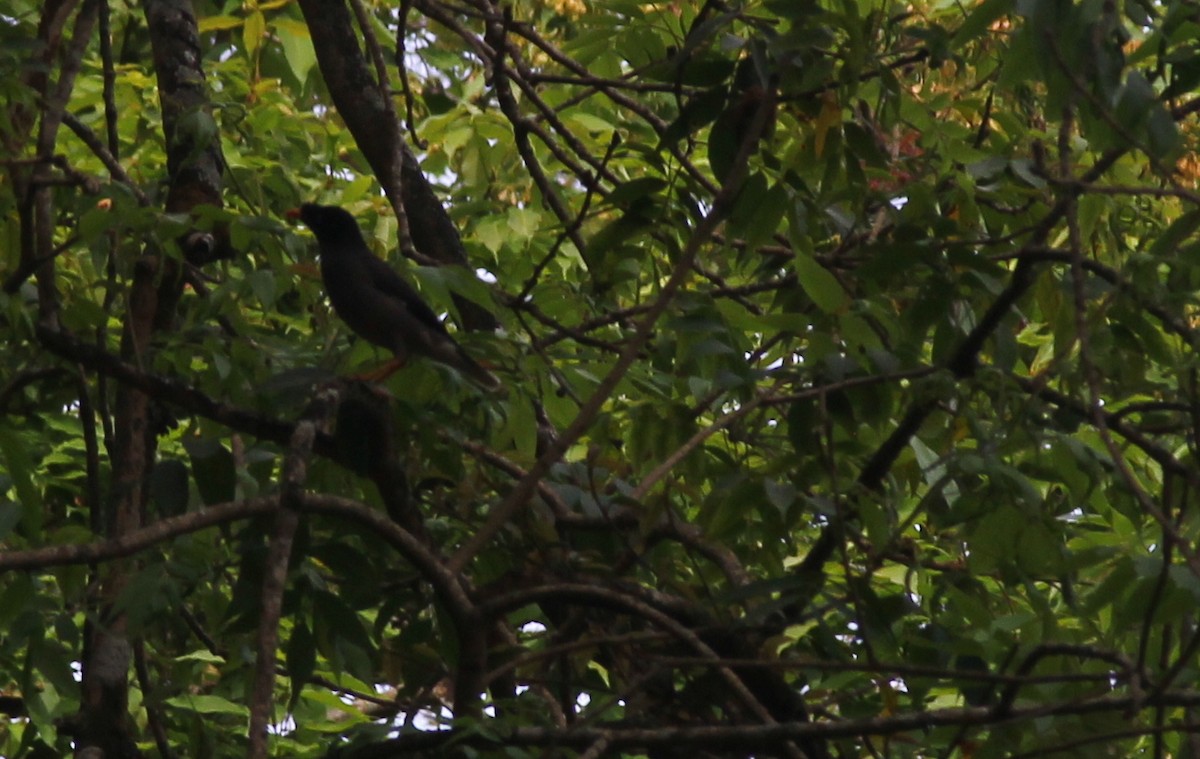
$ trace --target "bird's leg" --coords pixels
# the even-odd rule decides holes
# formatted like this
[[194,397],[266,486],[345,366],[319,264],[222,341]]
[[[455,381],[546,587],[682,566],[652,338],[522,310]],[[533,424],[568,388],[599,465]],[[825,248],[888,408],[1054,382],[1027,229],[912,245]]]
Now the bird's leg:
[[405,365],[406,360],[399,357],[394,357],[383,365],[375,369],[355,375],[351,375],[351,379],[357,379],[366,382],[370,382],[374,383],[381,382],[389,377]]

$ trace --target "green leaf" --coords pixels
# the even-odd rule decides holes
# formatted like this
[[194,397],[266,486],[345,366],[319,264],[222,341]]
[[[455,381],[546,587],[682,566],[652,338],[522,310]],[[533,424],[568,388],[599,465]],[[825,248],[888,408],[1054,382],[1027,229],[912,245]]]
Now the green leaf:
[[787,419],[788,438],[798,454],[810,454],[814,452],[820,440],[819,436],[817,400],[813,398],[801,398],[790,404]]
[[285,656],[287,672],[291,681],[293,704],[300,695],[315,670],[316,662],[316,645],[314,637],[308,626],[302,622],[298,622],[293,628],[287,644]]
[[[181,162],[185,165],[189,165],[219,140],[220,129],[212,114],[203,108],[197,107],[190,110],[178,119],[172,138],[172,148],[187,150]],[[167,216],[162,219],[164,226],[178,225],[178,231],[169,229],[169,233],[181,234],[189,227],[187,218]]]
[[249,717],[249,710],[244,706],[217,695],[205,694],[184,695],[168,698],[163,702],[166,706],[184,711],[207,715],[226,715],[244,718]]
[[977,524],[971,534],[970,547],[970,566],[973,571],[979,573],[990,573],[1012,562],[1017,551],[1024,518],[1016,509],[1002,504],[989,510]]
[[734,101],[717,119],[709,133],[707,157],[714,176],[718,182],[723,182],[731,170],[741,142],[741,128],[747,115],[739,103]]
[[193,477],[202,500],[208,505],[231,501],[235,498],[237,479],[234,460],[231,452],[214,439],[190,438],[183,441],[191,460]]
[[22,532],[26,538],[32,542],[37,543],[41,542],[44,509],[40,490],[34,483],[35,464],[29,454],[28,445],[17,432],[9,428],[0,427],[0,454],[3,458],[7,473],[12,480],[19,501],[20,521]]
[[236,28],[242,26],[243,19],[231,16],[221,15],[209,16],[198,20],[197,24],[199,33],[205,33]]
[[325,590],[313,593],[313,631],[317,649],[339,669],[344,669],[358,677],[369,676],[371,658],[374,652],[374,648],[357,614],[338,596]]
[[28,573],[9,573],[4,577],[7,581],[0,593],[0,625],[7,630],[11,629],[14,621],[37,597],[35,587]]
[[844,310],[849,303],[849,297],[836,278],[814,259],[806,255],[798,253],[793,259],[792,263],[796,271],[800,285],[816,305],[826,313],[838,313]]
[[762,507],[768,500],[761,480],[746,478],[730,489],[706,505],[702,522],[706,535],[716,540],[728,539],[733,536],[740,525],[744,524],[749,514]]
[[505,417],[503,425],[499,431],[501,439],[505,440],[523,457],[530,459],[536,458],[536,452],[538,424],[533,408],[528,404],[515,404],[509,410]]
[[1029,575],[1038,576],[1054,575],[1062,570],[1064,555],[1064,551],[1061,539],[1043,523],[1035,520],[1026,522],[1017,545],[1017,560],[1022,570]]
[[667,186],[667,182],[657,177],[641,177],[618,185],[605,199],[610,203],[617,206],[630,205],[647,197],[661,193]]
[[283,49],[285,58],[292,73],[300,84],[304,85],[307,81],[310,73],[316,63],[316,55],[308,28],[304,23],[289,19],[281,18],[273,21],[273,27]]
[[262,45],[266,32],[266,17],[258,10],[252,12],[246,17],[243,29],[243,42],[248,57],[253,61],[257,56],[258,52]]
[[631,211],[610,222],[589,238],[582,255],[592,273],[595,287],[606,287],[616,279],[617,267],[620,259],[617,254],[621,245],[645,233],[652,228],[652,221],[642,213]]
[[986,32],[1001,17],[1012,13],[1015,0],[985,0],[975,7],[955,32],[949,43],[950,49],[957,50],[970,41]]
[[22,507],[18,503],[6,500],[0,501],[0,541],[3,541],[20,521],[22,513]]
[[159,515],[163,517],[174,516],[186,513],[190,497],[188,468],[182,461],[175,459],[168,459],[157,462],[152,469],[149,486],[151,499],[155,506]]
[[1162,159],[1174,156],[1180,148],[1180,132],[1176,122],[1161,102],[1155,102],[1150,109],[1147,127],[1149,140],[1148,151],[1151,156]]
[[198,649],[174,658],[175,662],[192,662],[204,664],[222,664],[226,663],[226,659],[205,649]]
[[575,125],[585,131],[602,134],[607,134],[615,131],[616,127],[614,124],[594,114],[581,111],[574,111],[563,120],[569,123]]
[[1148,252],[1152,258],[1160,260],[1169,259],[1200,227],[1200,210],[1192,210],[1175,219],[1163,233],[1157,236]]
[[487,218],[479,221],[474,228],[474,238],[484,245],[493,254],[499,253],[507,243],[509,238],[507,222],[494,218]]
[[414,274],[421,283],[422,289],[430,292],[433,302],[450,303],[449,293],[453,292],[489,309],[494,308],[494,300],[488,285],[480,279],[474,272],[463,267],[421,267],[415,269]]
[[515,237],[515,241],[522,244],[534,237],[544,223],[542,215],[533,209],[511,208],[507,215],[507,228]]
[[715,87],[690,98],[673,121],[669,124],[663,134],[662,141],[663,147],[675,144],[715,121],[725,108],[728,95],[726,87]]
[[1004,57],[998,82],[998,86],[1008,89],[1027,81],[1039,81],[1042,76],[1042,48],[1039,41],[1041,31],[1026,23],[1014,33],[1007,53]]
[[43,639],[31,648],[31,666],[56,689],[62,693],[69,693],[76,685],[76,675],[72,668],[71,663],[73,652],[68,651],[59,642],[49,639]]
[[110,209],[93,208],[85,213],[79,223],[78,231],[81,239],[88,242],[95,241],[118,223],[119,219]]

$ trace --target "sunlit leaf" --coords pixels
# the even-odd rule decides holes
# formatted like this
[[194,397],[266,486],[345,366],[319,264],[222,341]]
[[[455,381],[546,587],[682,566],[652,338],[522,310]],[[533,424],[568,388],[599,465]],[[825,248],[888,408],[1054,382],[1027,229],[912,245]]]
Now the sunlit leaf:
[[812,258],[799,254],[793,261],[800,285],[819,308],[827,313],[836,313],[842,310],[848,302],[848,295],[834,276]]
[[307,26],[299,22],[289,19],[274,19],[272,25],[283,49],[285,57],[293,74],[301,84],[306,82],[311,71],[316,62],[316,55]]
[[164,701],[165,705],[172,708],[207,715],[224,715],[240,717],[248,716],[248,710],[244,705],[238,704],[216,695],[198,694],[168,698]]
[[263,42],[266,31],[266,20],[264,15],[261,11],[255,10],[246,17],[243,29],[243,42],[247,54],[251,59],[255,58]]

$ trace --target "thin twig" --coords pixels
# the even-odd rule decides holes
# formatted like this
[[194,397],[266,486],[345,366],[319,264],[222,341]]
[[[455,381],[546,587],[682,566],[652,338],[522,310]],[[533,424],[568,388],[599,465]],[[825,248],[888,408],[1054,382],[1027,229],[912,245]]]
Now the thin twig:
[[100,160],[108,170],[112,178],[128,188],[141,206],[149,206],[149,199],[127,174],[115,156],[111,154],[91,129],[70,112],[63,112],[63,123],[71,129]]
[[536,485],[569,448],[585,433],[649,340],[652,330],[691,272],[692,261],[727,215],[748,171],[749,157],[757,142],[774,102],[769,97],[764,99],[748,127],[746,137],[740,146],[726,183],[713,199],[710,211],[697,226],[681,253],[671,274],[654,302],[643,317],[617,360],[569,426],[539,459],[503,502],[493,511],[486,522],[451,559],[450,568],[457,574],[527,501],[536,489]]

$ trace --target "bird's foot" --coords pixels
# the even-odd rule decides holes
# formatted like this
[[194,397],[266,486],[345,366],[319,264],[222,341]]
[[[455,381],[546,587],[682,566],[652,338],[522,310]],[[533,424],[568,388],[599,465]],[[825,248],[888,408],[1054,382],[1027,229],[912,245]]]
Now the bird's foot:
[[376,383],[381,382],[388,378],[405,365],[405,360],[398,358],[393,358],[382,366],[373,370],[350,376],[349,379],[372,383]]

